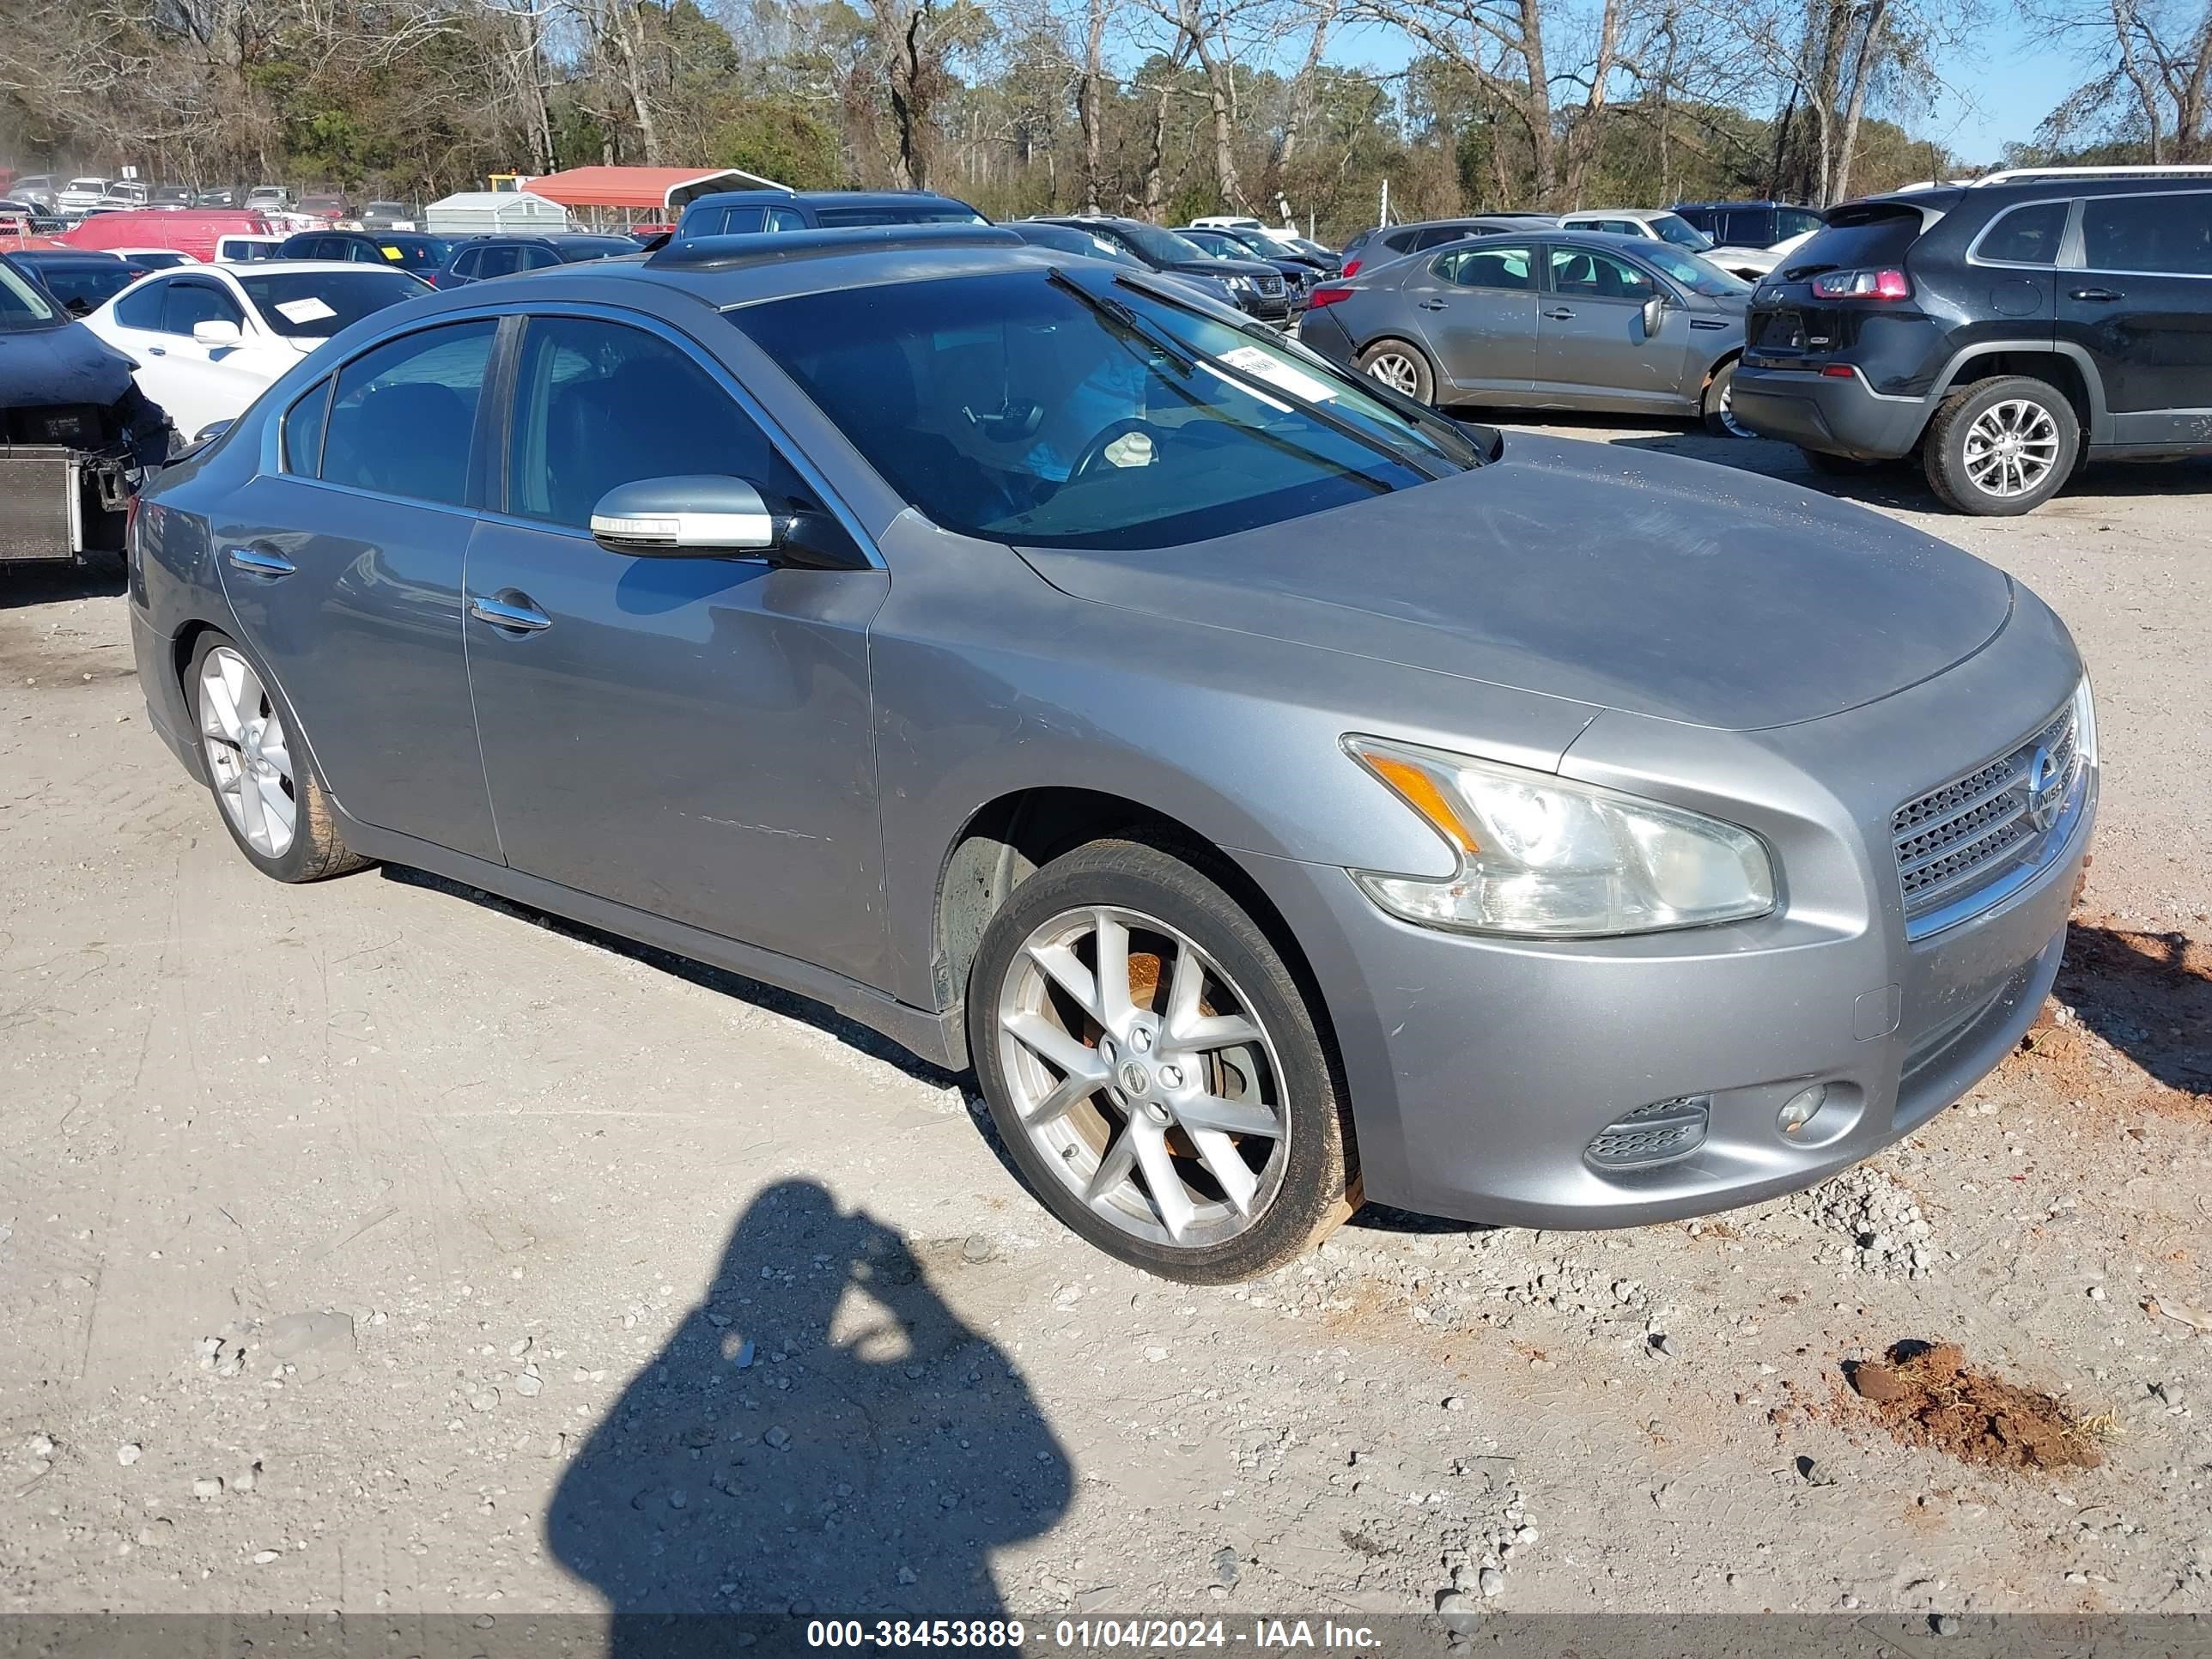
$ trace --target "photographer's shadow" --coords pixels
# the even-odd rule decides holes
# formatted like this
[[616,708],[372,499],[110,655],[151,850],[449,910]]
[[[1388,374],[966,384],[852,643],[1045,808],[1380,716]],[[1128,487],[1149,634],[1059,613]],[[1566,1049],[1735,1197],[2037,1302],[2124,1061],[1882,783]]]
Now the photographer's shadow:
[[613,1654],[664,1654],[687,1635],[711,1642],[716,1623],[696,1615],[738,1613],[992,1618],[1005,1614],[988,1562],[991,1551],[1046,1532],[1068,1508],[1072,1468],[1018,1371],[997,1346],[963,1324],[939,1297],[904,1240],[860,1210],[845,1213],[818,1184],[791,1180],[763,1191],[736,1224],[710,1290],[590,1434],[555,1491],[545,1526],[552,1555],[603,1595],[614,1615]]

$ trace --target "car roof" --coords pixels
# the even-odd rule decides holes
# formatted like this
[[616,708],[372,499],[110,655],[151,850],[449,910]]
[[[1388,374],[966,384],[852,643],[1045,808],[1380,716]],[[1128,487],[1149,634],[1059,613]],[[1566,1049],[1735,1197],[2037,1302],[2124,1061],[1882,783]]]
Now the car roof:
[[1562,223],[1583,217],[1607,217],[1631,219],[1644,222],[1673,214],[1674,210],[1642,208],[1600,208],[1596,209],[1578,209],[1559,217]]
[[753,189],[710,193],[701,196],[685,204],[685,212],[695,207],[798,204],[813,205],[893,206],[921,202],[943,202],[964,208],[968,204],[933,191],[792,191],[778,189]]
[[76,264],[89,266],[128,264],[122,255],[106,250],[76,249],[9,249],[10,257],[36,260],[43,264],[64,265]]

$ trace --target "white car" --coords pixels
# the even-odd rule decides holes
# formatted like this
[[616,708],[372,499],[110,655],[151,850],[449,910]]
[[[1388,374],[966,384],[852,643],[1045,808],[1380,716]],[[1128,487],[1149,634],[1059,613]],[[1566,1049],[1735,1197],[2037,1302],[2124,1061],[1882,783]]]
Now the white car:
[[431,292],[427,283],[398,268],[338,262],[268,261],[240,266],[193,265],[149,275],[118,294],[83,320],[87,327],[132,360],[140,391],[165,410],[179,434],[194,438],[215,423],[234,420],[300,356],[362,316]]
[[276,251],[288,238],[285,234],[223,234],[216,242],[215,263],[228,264],[240,264],[269,261],[276,258]]
[[1771,270],[1779,258],[1780,250],[1715,245],[1712,240],[1672,210],[1629,209],[1580,210],[1560,216],[1561,228],[1604,232],[1668,242],[1684,252],[1695,254],[1747,281],[1754,282]]
[[81,218],[88,210],[100,204],[109,189],[110,181],[103,178],[86,177],[70,179],[57,196],[55,204],[57,216],[70,219]]
[[148,270],[166,269],[185,264],[196,264],[201,263],[193,254],[178,249],[150,247],[118,247],[106,250]]

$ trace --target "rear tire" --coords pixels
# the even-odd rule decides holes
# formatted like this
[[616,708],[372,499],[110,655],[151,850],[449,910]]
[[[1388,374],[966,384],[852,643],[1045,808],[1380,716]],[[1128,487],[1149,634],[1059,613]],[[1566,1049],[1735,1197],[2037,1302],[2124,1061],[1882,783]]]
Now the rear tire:
[[1435,405],[1436,376],[1421,349],[1399,338],[1384,338],[1368,346],[1358,355],[1358,366],[1362,373],[1425,404]]
[[1262,1275],[1302,1253],[1348,1217],[1360,1202],[1356,1164],[1328,1052],[1297,981],[1264,933],[1217,883],[1186,860],[1151,844],[1117,840],[1092,842],[1053,860],[1017,889],[988,925],[969,979],[967,1013],[970,1050],[997,1130],[1035,1194],[1077,1235],[1121,1261],[1164,1278],[1195,1284],[1229,1283]]
[[1932,490],[1954,510],[1978,516],[2014,516],[2026,514],[2048,500],[2071,477],[2080,457],[2080,422],[2069,400],[2051,384],[2029,376],[2007,376],[1975,383],[1945,398],[1929,425],[1923,444],[1924,472]]
[[283,704],[270,692],[266,677],[236,642],[212,630],[201,636],[184,679],[201,746],[201,757],[219,813],[238,848],[264,874],[289,884],[314,881],[356,871],[373,861],[348,849],[338,832],[327,793]]

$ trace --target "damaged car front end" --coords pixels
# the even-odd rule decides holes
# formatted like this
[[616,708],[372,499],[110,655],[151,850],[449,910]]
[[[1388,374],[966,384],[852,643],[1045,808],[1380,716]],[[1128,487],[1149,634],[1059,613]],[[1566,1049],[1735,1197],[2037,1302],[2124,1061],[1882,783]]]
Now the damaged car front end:
[[70,560],[88,554],[121,555],[129,504],[143,480],[167,458],[172,434],[167,416],[135,385],[131,362],[83,327],[32,276],[0,256],[0,562]]

